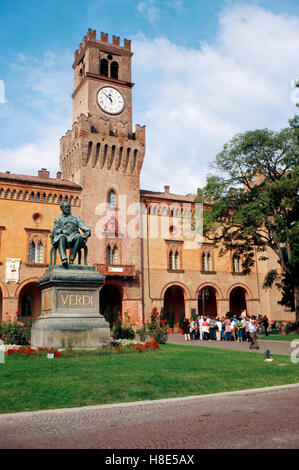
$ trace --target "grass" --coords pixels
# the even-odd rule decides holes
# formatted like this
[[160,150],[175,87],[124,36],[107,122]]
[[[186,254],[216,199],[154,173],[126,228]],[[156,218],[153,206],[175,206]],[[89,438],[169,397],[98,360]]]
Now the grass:
[[291,362],[289,357],[273,355],[274,362],[265,362],[261,353],[230,351],[194,346],[162,345],[160,350],[143,353],[117,354],[101,356],[84,355],[70,358],[57,358],[50,360],[45,357],[30,357],[14,356],[6,357],[5,363],[0,365],[0,409],[1,413],[101,404],[147,400],[211,393],[285,384],[299,382],[298,365]]
[[271,332],[269,335],[269,336],[258,334],[258,340],[269,340],[290,341],[288,342],[295,340],[295,339],[299,340],[299,334],[297,334],[294,332],[290,332],[285,335],[283,335],[280,333],[276,333],[276,334]]

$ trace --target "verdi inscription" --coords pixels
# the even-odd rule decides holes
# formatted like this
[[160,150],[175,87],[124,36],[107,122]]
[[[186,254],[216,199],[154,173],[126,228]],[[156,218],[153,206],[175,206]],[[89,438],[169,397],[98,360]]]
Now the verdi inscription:
[[93,294],[88,293],[84,292],[74,293],[65,291],[63,292],[60,291],[58,294],[58,308],[85,308],[83,309],[89,308],[93,308],[95,305],[95,300]]

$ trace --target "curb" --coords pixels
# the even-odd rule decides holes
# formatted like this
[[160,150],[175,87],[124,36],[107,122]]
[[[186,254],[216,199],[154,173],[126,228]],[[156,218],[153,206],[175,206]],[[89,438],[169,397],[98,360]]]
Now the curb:
[[7,418],[37,416],[41,414],[49,414],[72,413],[83,411],[98,410],[106,410],[112,408],[123,408],[131,406],[144,406],[160,404],[174,403],[180,401],[213,398],[253,395],[288,390],[299,389],[299,383],[289,384],[268,387],[234,391],[216,393],[181,397],[168,398],[164,399],[150,400],[112,404],[96,405],[77,407],[34,411],[0,414],[0,420]]

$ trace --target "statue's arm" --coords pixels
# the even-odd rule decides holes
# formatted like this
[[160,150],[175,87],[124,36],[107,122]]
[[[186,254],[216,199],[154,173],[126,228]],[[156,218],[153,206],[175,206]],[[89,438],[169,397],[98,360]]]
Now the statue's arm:
[[83,238],[87,238],[90,237],[91,233],[90,229],[84,224],[82,220],[78,217],[78,225],[79,227],[82,231],[84,235],[83,234]]

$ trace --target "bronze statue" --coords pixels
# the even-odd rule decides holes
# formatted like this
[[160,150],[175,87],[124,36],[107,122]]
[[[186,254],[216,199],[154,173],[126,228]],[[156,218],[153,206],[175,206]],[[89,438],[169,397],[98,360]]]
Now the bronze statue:
[[[73,264],[76,256],[78,253],[79,265],[81,261],[81,248],[85,248],[85,264],[87,264],[86,255],[87,252],[86,245],[87,238],[91,235],[91,231],[87,228],[78,215],[71,214],[71,208],[70,203],[65,201],[60,204],[62,214],[55,218],[53,230],[50,236],[53,247],[51,251],[54,249],[54,259],[56,262],[56,249],[58,249],[63,266],[68,268],[68,261],[66,251],[69,248],[69,264]],[[52,263],[52,252],[51,254],[51,265]],[[79,228],[83,233],[79,233]]]

